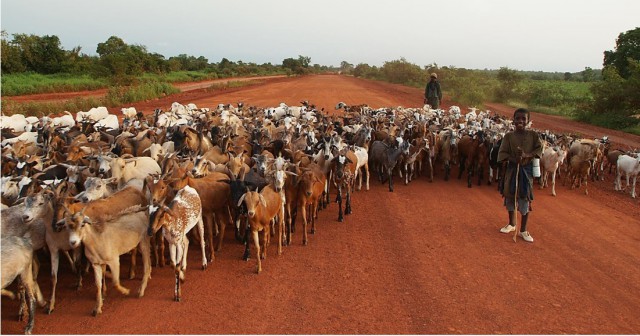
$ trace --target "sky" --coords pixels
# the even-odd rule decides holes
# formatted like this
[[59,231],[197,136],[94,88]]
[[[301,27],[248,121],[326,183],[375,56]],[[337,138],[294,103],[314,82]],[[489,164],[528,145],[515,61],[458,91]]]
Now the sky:
[[578,72],[587,67],[602,69],[603,51],[615,49],[615,41],[620,33],[640,27],[640,1],[634,0],[438,0],[271,0],[176,0],[1,0],[0,27],[12,38],[12,34],[57,35],[65,51],[80,46],[83,54],[96,55],[97,45],[112,36],[120,37],[128,45],[144,45],[148,52],[158,53],[167,58],[182,54],[207,58],[210,63],[217,63],[223,58],[233,61],[280,64],[287,58],[310,57],[312,64],[338,66],[344,61],[356,65],[362,63],[381,67],[385,62],[403,59],[420,67],[432,64],[471,69],[496,69],[503,67],[520,70],[555,72]]

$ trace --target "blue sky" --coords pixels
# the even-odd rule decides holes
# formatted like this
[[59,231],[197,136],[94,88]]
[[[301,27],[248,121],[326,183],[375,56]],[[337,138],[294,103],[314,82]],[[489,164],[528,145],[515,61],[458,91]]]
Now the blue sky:
[[472,0],[392,0],[361,1],[357,0],[280,0],[276,1],[252,0],[187,0],[177,1],[155,0],[112,0],[108,1],[66,0],[2,0],[0,26],[10,35],[17,33],[58,36],[66,50],[80,45],[85,54],[96,55],[97,44],[105,41],[111,36],[118,36],[128,44],[145,45],[148,50],[169,57],[184,54],[197,57],[204,56],[211,62],[218,62],[224,57],[232,61],[281,64],[283,59],[300,55],[310,57],[312,64],[339,66],[342,61],[380,66],[385,62],[403,58],[412,63],[422,66],[433,63],[471,69],[496,69],[505,65],[511,69],[568,72],[582,71],[585,67],[602,68],[603,51],[614,49],[618,34],[640,27],[640,1],[622,0],[597,1],[585,0],[486,1]]

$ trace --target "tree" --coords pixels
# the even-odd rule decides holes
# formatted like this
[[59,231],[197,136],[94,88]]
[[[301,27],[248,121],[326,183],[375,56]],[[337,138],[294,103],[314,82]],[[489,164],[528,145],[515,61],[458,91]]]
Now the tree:
[[589,67],[585,67],[585,68],[581,73],[583,82],[590,82],[595,80],[595,73],[593,69]]
[[106,41],[102,43],[98,43],[96,51],[100,57],[102,57],[113,54],[119,53],[123,53],[127,51],[128,47],[124,41],[120,38],[116,36],[111,36]]
[[568,72],[565,72],[564,75],[564,80],[567,81],[571,81],[573,77],[572,73]]
[[309,72],[309,66],[311,59],[307,57],[299,55],[298,59],[290,58],[284,59],[282,65],[283,68],[288,69],[293,73],[301,75]]
[[498,71],[497,78],[499,82],[499,86],[496,92],[496,98],[500,101],[505,101],[515,96],[520,84],[523,79],[523,75],[519,74],[516,70],[509,69],[508,67],[501,67]]
[[385,62],[380,70],[383,77],[384,78],[392,83],[395,83],[415,86],[419,85],[423,85],[426,80],[426,75],[419,66],[408,62],[405,58],[401,57],[401,59],[388,62]]
[[340,69],[341,73],[346,74],[348,74],[352,72],[354,68],[353,64],[350,64],[350,63],[346,61],[342,61],[340,65]]
[[26,71],[26,66],[23,62],[21,56],[21,52],[20,48],[16,45],[7,41],[8,34],[3,30],[1,33],[1,45],[0,50],[1,62],[0,60],[2,73],[18,73]]
[[54,35],[46,35],[42,37],[36,35],[18,34],[14,34],[13,44],[19,48],[22,61],[26,68],[26,71],[32,71],[45,74],[50,74],[62,71],[62,65],[66,57],[66,52],[60,46],[60,41],[58,37]]
[[615,67],[622,78],[627,78],[631,75],[629,67],[629,60],[640,61],[640,27],[631,30],[624,33],[620,33],[616,41],[616,47],[614,51],[604,51],[604,61],[603,65],[606,66],[610,65]]

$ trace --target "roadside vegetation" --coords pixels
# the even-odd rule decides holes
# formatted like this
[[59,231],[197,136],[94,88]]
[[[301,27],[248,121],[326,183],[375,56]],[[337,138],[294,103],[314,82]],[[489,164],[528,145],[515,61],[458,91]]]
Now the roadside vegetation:
[[[286,58],[281,65],[234,62],[225,58],[214,64],[202,56],[196,57],[183,54],[169,58],[148,51],[145,46],[127,44],[117,36],[112,36],[96,48],[97,57],[81,53],[80,47],[64,51],[57,36],[41,36],[21,34],[13,34],[11,40],[4,30],[1,37],[2,96],[108,89],[108,93],[103,99],[79,98],[63,103],[18,103],[2,100],[2,113],[21,113],[33,115],[85,110],[98,105],[113,106],[162,97],[179,91],[172,83],[191,82],[234,77],[280,75],[302,75],[336,71],[353,76],[423,88],[431,73],[436,72],[446,94],[463,107],[482,107],[483,102],[500,102],[515,107],[525,107],[538,112],[558,115],[609,128],[640,135],[640,29],[638,28],[620,34],[616,42],[616,50],[604,52],[603,70],[587,68],[577,73],[557,73],[513,70],[505,67],[495,70],[477,70],[432,64],[422,67],[402,59],[385,62],[381,67],[360,63],[355,66],[345,61],[337,68],[312,64],[309,57]],[[253,83],[231,81],[225,84],[214,85],[211,89],[249,85]]]
[[482,107],[483,102],[499,102],[515,107],[524,107],[542,113],[558,115],[600,126],[640,135],[640,27],[620,34],[616,42],[616,50],[604,52],[603,70],[597,70],[587,67],[582,71],[575,73],[554,73],[512,70],[506,67],[495,70],[473,70],[433,64],[421,67],[403,59],[386,62],[380,68],[361,63],[354,66],[346,62],[342,62],[341,71],[359,77],[423,88],[429,80],[430,73],[436,72],[446,94],[463,107]]

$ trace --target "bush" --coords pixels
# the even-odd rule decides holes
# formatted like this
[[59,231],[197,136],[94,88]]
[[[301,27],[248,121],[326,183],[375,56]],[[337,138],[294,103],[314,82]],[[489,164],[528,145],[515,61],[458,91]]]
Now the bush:
[[134,87],[128,87],[116,86],[110,88],[105,98],[106,106],[115,106],[152,99],[181,92],[180,90],[168,83],[150,81]]

